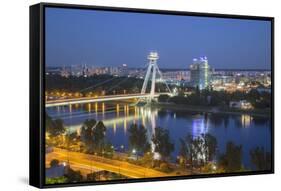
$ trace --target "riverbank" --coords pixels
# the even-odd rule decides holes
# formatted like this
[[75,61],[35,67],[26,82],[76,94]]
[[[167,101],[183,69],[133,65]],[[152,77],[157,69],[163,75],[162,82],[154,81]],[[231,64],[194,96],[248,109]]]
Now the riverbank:
[[180,104],[182,105],[171,103],[154,103],[150,105],[152,106],[150,107],[156,107],[162,109],[170,109],[178,111],[182,111],[199,112],[215,113],[224,114],[235,114],[237,115],[246,114],[259,117],[271,117],[271,112],[269,109],[261,110],[256,109],[252,110],[243,110],[227,108],[216,107],[206,106],[200,106],[188,105]]

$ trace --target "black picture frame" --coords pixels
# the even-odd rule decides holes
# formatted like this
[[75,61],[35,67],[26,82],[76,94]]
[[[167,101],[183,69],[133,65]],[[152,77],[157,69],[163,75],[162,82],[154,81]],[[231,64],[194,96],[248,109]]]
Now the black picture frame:
[[[231,176],[253,175],[264,174],[270,174],[274,173],[274,17],[266,17],[243,15],[220,14],[208,13],[201,13],[177,11],[127,8],[80,5],[48,3],[40,3],[35,5],[30,6],[30,86],[30,130],[29,165],[29,181],[30,185],[40,188],[45,188],[92,185],[141,182],[159,181],[200,178],[222,177]],[[67,184],[57,184],[47,185],[44,183],[45,179],[45,131],[44,123],[45,119],[45,99],[44,92],[45,80],[44,76],[45,72],[45,9],[47,7],[78,9],[91,10],[100,10],[118,12],[150,13],[157,14],[190,16],[239,19],[260,20],[271,21],[271,69],[272,95],[271,100],[272,104],[271,111],[271,124],[272,128],[271,133],[271,165],[272,163],[271,170],[261,171],[254,171],[234,173],[226,173],[202,175],[176,176],[172,177],[151,178],[139,179],[117,180],[94,182],[83,182]]]

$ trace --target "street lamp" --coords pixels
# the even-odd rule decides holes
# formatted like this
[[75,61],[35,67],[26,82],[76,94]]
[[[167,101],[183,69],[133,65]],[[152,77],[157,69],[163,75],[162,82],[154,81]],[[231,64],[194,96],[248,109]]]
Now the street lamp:
[[214,164],[212,167],[213,171],[216,171],[217,170],[217,166]]
[[121,148],[121,152],[124,152],[124,145],[121,145],[120,148]]
[[136,154],[136,149],[133,149],[132,152],[134,154]]

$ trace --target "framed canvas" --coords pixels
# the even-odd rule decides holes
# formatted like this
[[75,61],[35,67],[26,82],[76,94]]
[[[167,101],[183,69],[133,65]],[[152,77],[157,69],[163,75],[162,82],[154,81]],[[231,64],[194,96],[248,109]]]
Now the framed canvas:
[[246,175],[274,173],[274,17],[249,16],[140,9],[43,3],[30,6],[30,184],[39,188],[119,183]]

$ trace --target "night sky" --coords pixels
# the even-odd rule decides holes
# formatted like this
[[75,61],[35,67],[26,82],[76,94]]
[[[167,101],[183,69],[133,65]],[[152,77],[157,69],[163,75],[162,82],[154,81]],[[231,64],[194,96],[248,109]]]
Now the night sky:
[[146,57],[150,51],[157,51],[161,57],[158,62],[159,68],[180,68],[187,69],[192,62],[192,58],[197,58],[201,56],[207,56],[211,67],[218,69],[270,69],[271,59],[271,26],[270,21],[246,20],[183,16],[149,14],[116,12],[70,9],[46,8],[46,66],[66,66],[84,64],[98,66],[119,66],[126,63],[130,67],[137,67],[142,68],[146,65],[147,61]]

